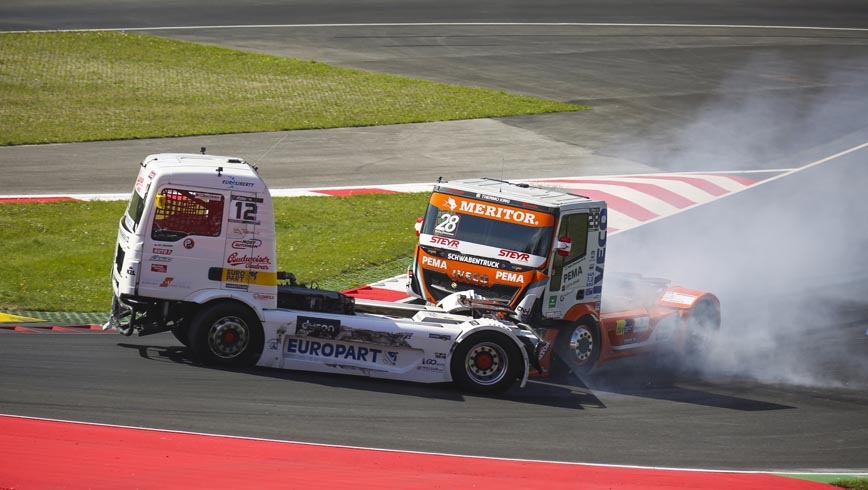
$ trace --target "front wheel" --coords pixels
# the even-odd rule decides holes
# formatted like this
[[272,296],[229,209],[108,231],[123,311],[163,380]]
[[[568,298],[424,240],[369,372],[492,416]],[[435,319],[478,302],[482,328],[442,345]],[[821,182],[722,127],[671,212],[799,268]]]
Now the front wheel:
[[219,302],[206,307],[196,315],[190,326],[189,337],[189,346],[195,358],[205,364],[236,367],[246,367],[254,365],[261,354],[264,343],[264,335],[261,323],[255,314],[245,305],[234,302]]
[[510,339],[504,335],[493,332],[480,332],[470,336],[458,344],[452,358],[451,369],[453,380],[464,389],[480,393],[500,393],[509,389],[521,373],[522,357],[517,345]]
[[577,374],[587,374],[592,370],[600,356],[602,345],[598,324],[596,320],[589,316],[584,316],[574,323],[562,329],[558,335],[555,342],[557,354],[570,370]]

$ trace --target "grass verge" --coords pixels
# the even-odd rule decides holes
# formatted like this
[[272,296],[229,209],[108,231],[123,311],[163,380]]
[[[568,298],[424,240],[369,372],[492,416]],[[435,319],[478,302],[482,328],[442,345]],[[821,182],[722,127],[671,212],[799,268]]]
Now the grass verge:
[[489,89],[460,86],[331,66],[323,63],[277,57],[150,36],[117,32],[0,33],[0,145],[31,144],[360,126],[467,119],[579,110],[581,106],[517,95]]
[[[0,270],[0,310],[95,312],[109,311],[111,299],[109,273],[112,262],[118,223],[125,206],[124,202],[67,202],[0,205],[0,254],[6,261]],[[299,281],[329,289],[346,289],[402,273],[408,265],[416,238],[412,228],[416,218],[423,213],[428,194],[373,194],[342,197],[303,197],[274,199],[279,269],[294,272]]]

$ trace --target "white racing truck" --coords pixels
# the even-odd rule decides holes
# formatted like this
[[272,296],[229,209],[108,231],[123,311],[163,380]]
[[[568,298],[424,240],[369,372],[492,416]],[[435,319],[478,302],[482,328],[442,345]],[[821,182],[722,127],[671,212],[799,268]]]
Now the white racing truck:
[[606,274],[606,295],[602,293],[609,227],[607,203],[554,189],[484,178],[439,182],[433,189],[425,216],[415,225],[419,238],[412,263],[408,271],[408,293],[433,304],[462,292],[485,298],[515,312],[517,320],[534,328],[549,350],[539,363],[546,374],[553,366],[551,352],[556,353],[575,374],[584,374],[608,360],[674,346],[675,353],[691,355],[701,350],[704,340],[720,326],[720,304],[714,294],[670,285],[669,280],[643,277],[637,274]]
[[[309,288],[296,284],[291,274],[278,273],[272,198],[256,167],[238,158],[201,154],[155,154],[143,159],[125,215],[120,220],[112,274],[113,299],[111,317],[105,328],[113,328],[125,335],[171,331],[201,363],[229,366],[252,366],[349,374],[426,383],[451,382],[476,392],[502,392],[517,382],[523,387],[546,346],[532,329],[485,305],[459,295],[450,298],[459,308],[475,310],[474,319],[438,308],[416,307],[393,314],[363,313],[352,298],[338,292]],[[384,304],[381,309],[389,313],[390,306]]]

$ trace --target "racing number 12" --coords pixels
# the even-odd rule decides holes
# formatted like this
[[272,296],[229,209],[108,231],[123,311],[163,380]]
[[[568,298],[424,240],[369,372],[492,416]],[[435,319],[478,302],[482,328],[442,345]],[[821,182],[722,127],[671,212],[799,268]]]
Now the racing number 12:
[[235,219],[246,222],[255,221],[257,212],[257,207],[256,203],[249,202],[235,201]]

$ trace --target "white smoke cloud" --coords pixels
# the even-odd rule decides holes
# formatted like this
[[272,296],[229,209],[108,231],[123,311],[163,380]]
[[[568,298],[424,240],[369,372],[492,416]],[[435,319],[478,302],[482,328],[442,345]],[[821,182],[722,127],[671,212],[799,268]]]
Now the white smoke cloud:
[[[868,147],[694,210],[611,237],[607,260],[609,269],[666,277],[683,286],[713,292],[722,300],[723,326],[706,357],[689,368],[709,379],[746,379],[773,384],[848,388],[868,386],[868,256]],[[756,57],[721,84],[719,96],[698,111],[696,119],[673,137],[678,152],[668,155],[674,167],[709,168],[708,159],[713,159],[718,170],[745,169],[760,163],[767,168],[800,166],[868,141],[868,65],[867,60],[829,60],[827,75],[806,90],[807,78],[799,67],[771,57]],[[752,90],[761,81],[766,90]],[[797,154],[797,161],[783,159]]]

